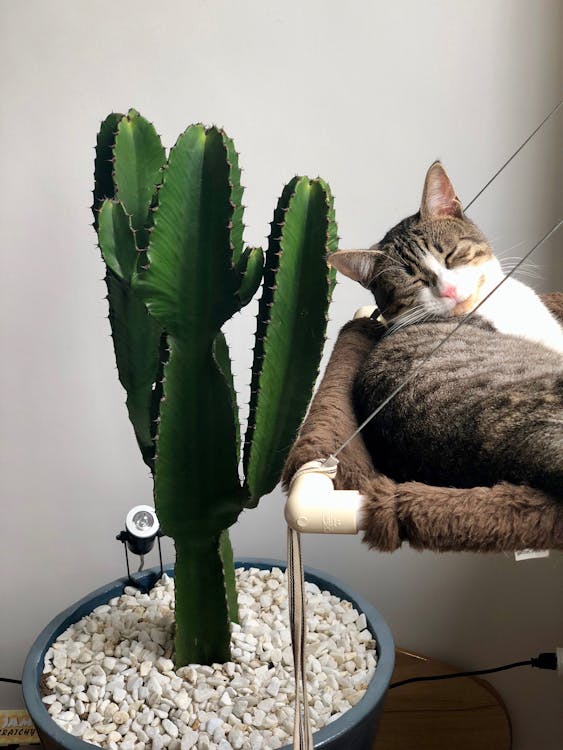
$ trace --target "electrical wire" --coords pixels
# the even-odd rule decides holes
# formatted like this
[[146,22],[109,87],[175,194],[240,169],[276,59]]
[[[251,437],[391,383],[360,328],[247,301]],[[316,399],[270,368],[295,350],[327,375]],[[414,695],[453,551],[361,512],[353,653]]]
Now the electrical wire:
[[489,669],[477,670],[429,676],[414,677],[399,681],[390,684],[389,689],[400,687],[407,684],[419,682],[443,680],[463,677],[474,676],[498,672],[522,666],[531,666],[531,660],[526,660]]
[[476,676],[501,672],[523,666],[529,666],[542,669],[557,670],[557,657],[555,652],[546,652],[540,654],[536,657],[526,660],[512,663],[492,668],[428,676],[414,677],[394,682],[389,685],[389,689],[393,689],[408,684],[420,682],[444,680],[472,676]]
[[563,103],[561,99],[559,102],[526,139],[501,167],[497,171],[483,187],[464,208],[465,211],[473,204],[488,187],[512,161],[543,126],[559,109]]

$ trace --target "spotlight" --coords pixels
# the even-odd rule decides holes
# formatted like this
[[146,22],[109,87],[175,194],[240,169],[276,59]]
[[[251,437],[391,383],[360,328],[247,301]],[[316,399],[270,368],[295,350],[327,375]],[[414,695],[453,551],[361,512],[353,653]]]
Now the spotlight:
[[160,526],[154,509],[146,505],[139,505],[132,508],[127,514],[125,524],[128,537],[126,541],[129,549],[132,553],[142,556],[148,553],[152,548]]
[[156,538],[158,544],[160,567],[160,573],[162,577],[163,571],[162,554],[160,542],[161,532],[159,522],[154,509],[147,505],[136,505],[126,514],[125,527],[115,538],[124,544],[128,581],[139,589],[139,583],[132,578],[130,571],[128,551],[140,557],[140,565],[137,572],[141,572],[144,567],[144,557],[152,550]]

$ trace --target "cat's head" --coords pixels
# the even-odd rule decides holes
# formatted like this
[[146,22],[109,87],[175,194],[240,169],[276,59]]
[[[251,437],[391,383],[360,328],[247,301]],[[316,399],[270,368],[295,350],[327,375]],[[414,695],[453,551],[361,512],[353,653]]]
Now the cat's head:
[[452,184],[440,162],[434,162],[427,173],[419,212],[403,220],[389,231],[381,241],[367,250],[344,250],[333,253],[328,261],[335,268],[372,291],[379,309],[388,321],[413,321],[429,316],[449,317],[463,315],[471,311],[502,276],[500,265],[483,235],[473,222],[465,216]]

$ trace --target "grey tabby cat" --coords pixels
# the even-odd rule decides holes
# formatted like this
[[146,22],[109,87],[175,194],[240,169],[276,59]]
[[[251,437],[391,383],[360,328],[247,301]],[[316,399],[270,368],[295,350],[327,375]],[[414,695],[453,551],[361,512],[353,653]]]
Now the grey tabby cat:
[[420,211],[392,228],[379,243],[368,250],[337,252],[330,257],[331,264],[372,291],[388,330],[359,371],[353,390],[358,418],[365,419],[415,368],[422,366],[418,376],[364,428],[364,439],[377,468],[399,481],[417,480],[431,484],[462,487],[491,485],[500,480],[528,484],[563,499],[563,328],[530,288],[510,277],[427,363],[423,359],[503,278],[501,267],[481,231],[464,213],[447,174],[438,161],[427,172]]

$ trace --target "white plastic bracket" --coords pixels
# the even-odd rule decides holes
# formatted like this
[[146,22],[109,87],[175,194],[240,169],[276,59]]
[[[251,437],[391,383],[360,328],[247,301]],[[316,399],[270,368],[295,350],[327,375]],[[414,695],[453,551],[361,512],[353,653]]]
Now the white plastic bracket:
[[291,482],[285,509],[285,519],[290,527],[302,533],[345,534],[356,534],[359,530],[360,512],[365,498],[356,490],[334,490],[333,480],[336,475],[338,460],[331,456],[325,461],[311,461],[303,465],[295,474]]
[[367,305],[361,307],[357,309],[353,317],[354,320],[366,317],[368,318],[372,316],[375,312],[377,310],[376,306],[371,305]]

